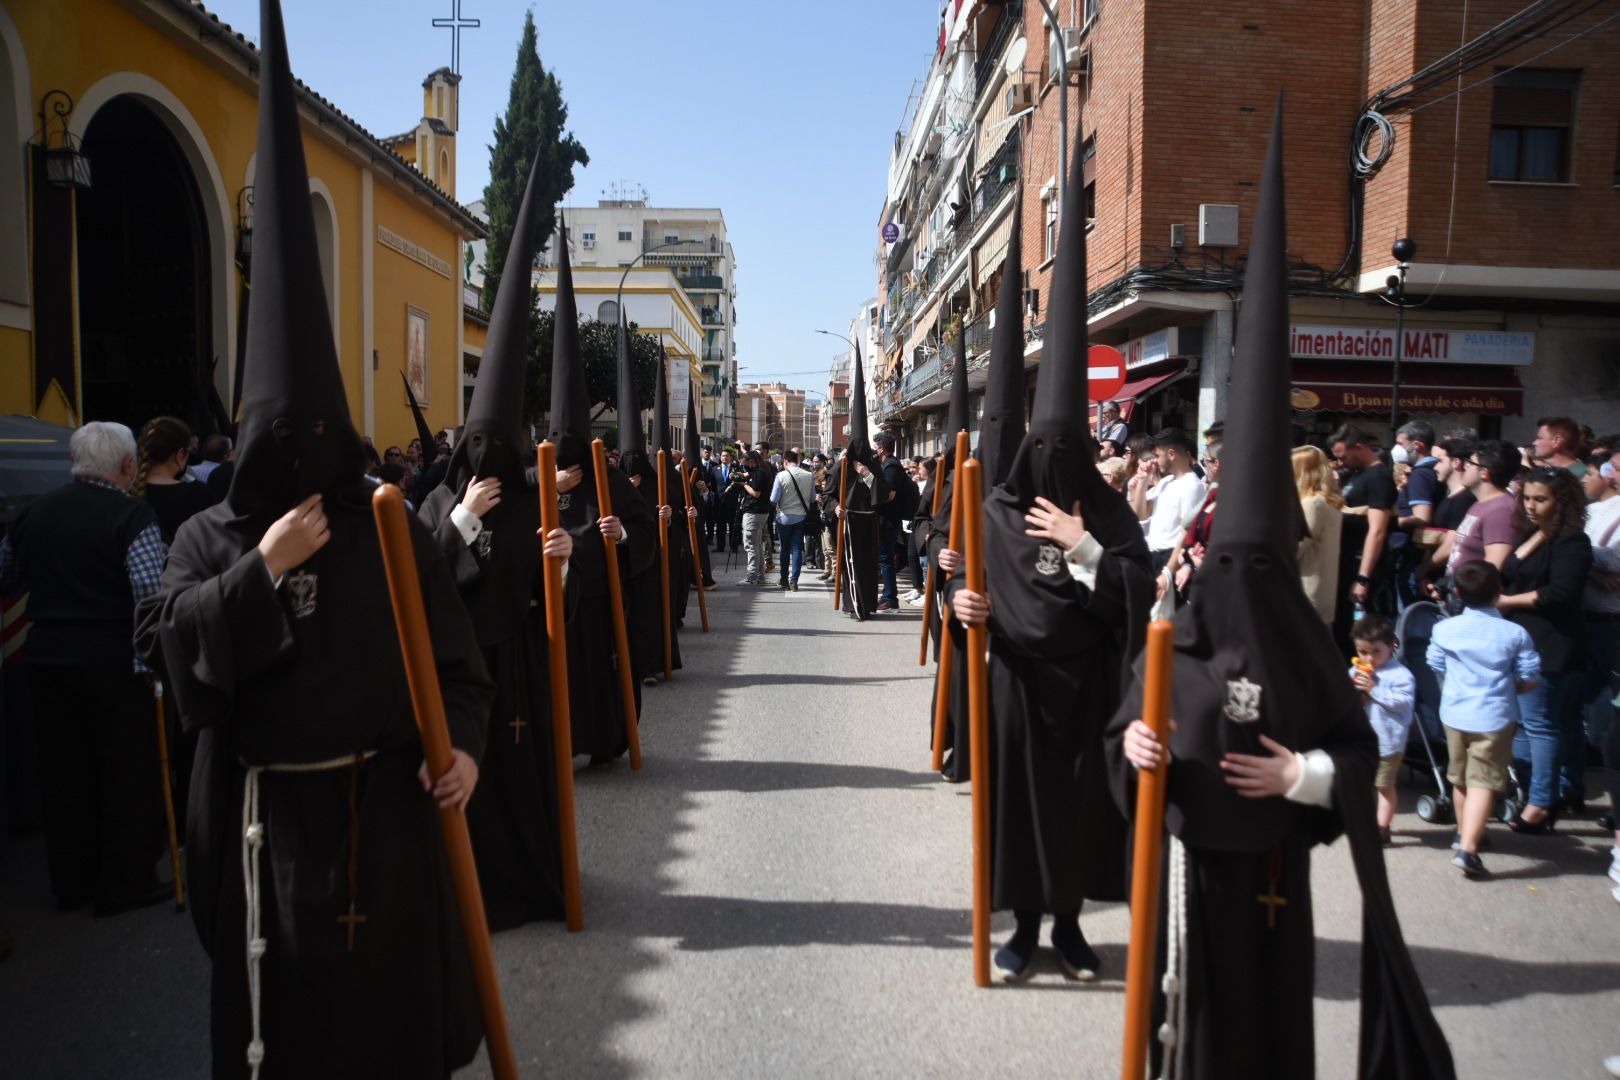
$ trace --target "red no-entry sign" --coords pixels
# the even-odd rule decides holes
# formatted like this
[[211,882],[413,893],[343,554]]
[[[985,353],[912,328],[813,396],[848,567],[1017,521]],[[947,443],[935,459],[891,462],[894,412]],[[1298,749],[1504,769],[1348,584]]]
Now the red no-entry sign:
[[1088,351],[1088,376],[1090,400],[1095,403],[1111,399],[1126,383],[1126,365],[1123,355],[1115,348],[1105,345],[1091,345]]

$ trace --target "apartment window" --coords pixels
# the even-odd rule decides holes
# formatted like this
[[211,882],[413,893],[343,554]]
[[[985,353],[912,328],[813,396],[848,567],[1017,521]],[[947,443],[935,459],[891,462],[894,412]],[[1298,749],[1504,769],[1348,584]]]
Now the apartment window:
[[1101,0],[1085,0],[1084,5],[1084,21],[1083,25],[1089,25],[1093,19],[1095,19],[1100,9]]
[[665,233],[664,235],[663,242],[667,244],[679,242],[681,238],[675,233]]
[[1501,73],[1493,83],[1491,142],[1488,176],[1492,180],[1536,182],[1567,182],[1570,177],[1571,134],[1580,72],[1522,69]]
[[1043,261],[1055,258],[1058,236],[1058,218],[1059,210],[1055,183],[1049,183],[1042,190],[1041,194],[1043,233],[1042,251]]
[[1096,204],[1096,192],[1095,157],[1096,153],[1095,136],[1085,140],[1082,146],[1082,179],[1084,198],[1083,214],[1088,225],[1095,223],[1097,215]]
[[613,325],[617,324],[619,316],[619,309],[615,300],[605,300],[598,306],[597,317],[599,322]]
[[624,227],[618,228],[618,242],[633,242],[633,233],[631,229]]

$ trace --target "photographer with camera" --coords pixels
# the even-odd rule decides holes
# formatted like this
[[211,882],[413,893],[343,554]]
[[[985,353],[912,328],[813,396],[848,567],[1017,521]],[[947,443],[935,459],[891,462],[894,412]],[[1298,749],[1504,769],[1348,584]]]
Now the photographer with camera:
[[769,475],[758,452],[750,450],[745,456],[742,468],[737,471],[735,482],[740,491],[743,526],[743,542],[747,560],[746,585],[765,585],[765,534],[773,509],[770,499]]

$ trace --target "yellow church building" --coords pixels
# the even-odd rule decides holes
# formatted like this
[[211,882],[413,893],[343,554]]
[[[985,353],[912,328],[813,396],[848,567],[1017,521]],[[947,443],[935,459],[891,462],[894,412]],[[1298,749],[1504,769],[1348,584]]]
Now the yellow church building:
[[[257,123],[257,49],[194,0],[0,0],[0,413],[27,414],[70,426],[97,418],[137,426],[158,413],[181,416],[201,435],[219,430],[234,413],[251,279],[254,157]],[[459,77],[442,68],[424,81],[421,122],[403,135],[379,139],[305,85],[298,86],[312,201],[337,349],[354,422],[382,448],[415,437],[401,372],[409,376],[434,430],[459,424],[464,408],[464,366],[478,363],[485,324],[463,279],[463,251],[488,231],[455,197]]]

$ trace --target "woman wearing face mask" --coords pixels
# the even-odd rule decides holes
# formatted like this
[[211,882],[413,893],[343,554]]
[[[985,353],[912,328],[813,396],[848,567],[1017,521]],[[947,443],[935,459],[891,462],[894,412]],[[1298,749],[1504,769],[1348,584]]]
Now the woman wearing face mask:
[[1584,801],[1581,761],[1583,741],[1579,712],[1570,695],[1570,675],[1585,668],[1582,598],[1593,562],[1592,544],[1585,531],[1586,499],[1579,480],[1565,469],[1539,466],[1527,475],[1519,499],[1519,515],[1533,531],[1508,559],[1503,569],[1503,593],[1497,608],[1529,632],[1543,663],[1541,685],[1519,698],[1521,722],[1514,740],[1514,763],[1521,784],[1528,783],[1527,805],[1512,823],[1513,830],[1527,834],[1551,830],[1564,804]]

